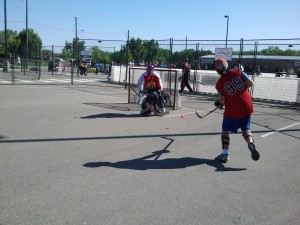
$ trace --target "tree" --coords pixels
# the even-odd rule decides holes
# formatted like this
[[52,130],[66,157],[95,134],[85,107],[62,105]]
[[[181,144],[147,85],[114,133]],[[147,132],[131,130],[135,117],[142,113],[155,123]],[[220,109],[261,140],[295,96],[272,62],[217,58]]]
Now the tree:
[[69,59],[73,58],[73,43],[71,42],[67,42],[66,40],[65,45],[65,46],[62,50],[62,58],[65,59]]
[[101,50],[96,46],[92,47],[90,49],[92,53],[92,61],[99,62],[101,61],[102,55],[103,55]]
[[[19,42],[17,36],[18,38],[18,33],[17,31],[9,30],[8,28],[7,33],[7,57],[15,55],[13,54],[18,54],[17,50],[20,43]],[[0,57],[3,58],[5,57],[5,33],[4,31],[0,31]]]
[[[36,58],[41,50],[42,46],[42,42],[40,37],[39,37],[37,33],[35,33],[33,29],[28,29],[28,58],[30,59]],[[19,39],[20,43],[18,50],[18,53],[25,58],[27,57],[27,53],[26,48],[27,48],[26,39],[26,31],[24,28],[19,34],[17,38]]]

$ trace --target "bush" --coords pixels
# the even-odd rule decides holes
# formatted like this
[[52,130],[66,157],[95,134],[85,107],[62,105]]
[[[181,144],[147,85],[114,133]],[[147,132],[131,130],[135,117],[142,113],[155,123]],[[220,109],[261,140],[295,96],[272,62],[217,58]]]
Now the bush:
[[96,68],[89,68],[88,71],[88,73],[96,73]]

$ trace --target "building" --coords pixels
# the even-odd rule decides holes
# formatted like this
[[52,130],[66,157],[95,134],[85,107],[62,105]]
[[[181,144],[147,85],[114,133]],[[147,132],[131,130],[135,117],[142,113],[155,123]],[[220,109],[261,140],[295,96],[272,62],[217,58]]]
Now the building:
[[[283,70],[287,71],[292,68],[295,74],[300,67],[300,56],[275,56],[261,55],[257,55],[255,60],[254,55],[243,55],[241,59],[240,58],[239,60],[239,55],[232,55],[232,61],[228,61],[229,65],[229,68],[233,68],[237,61],[240,60],[246,72],[252,72],[255,68],[256,66],[260,66],[261,70],[261,72],[268,73],[275,73],[280,70],[285,69]],[[199,57],[199,62],[201,66],[201,68],[205,68],[206,67],[211,70],[214,70],[214,65],[213,65],[215,57],[215,55],[205,55],[207,56],[203,56]]]

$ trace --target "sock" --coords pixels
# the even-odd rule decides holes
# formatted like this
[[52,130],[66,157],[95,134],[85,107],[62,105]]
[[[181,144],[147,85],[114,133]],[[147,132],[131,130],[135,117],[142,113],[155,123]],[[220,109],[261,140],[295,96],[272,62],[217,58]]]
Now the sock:
[[221,154],[225,155],[228,154],[228,149],[223,149],[223,153]]

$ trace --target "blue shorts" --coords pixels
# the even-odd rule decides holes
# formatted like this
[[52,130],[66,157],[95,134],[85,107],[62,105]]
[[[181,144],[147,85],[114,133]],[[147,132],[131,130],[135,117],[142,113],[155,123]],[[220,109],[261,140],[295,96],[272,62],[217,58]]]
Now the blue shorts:
[[251,115],[247,116],[246,116],[241,119],[234,119],[229,117],[225,118],[223,118],[222,129],[227,131],[231,131],[232,132],[237,133],[237,132],[240,127],[242,131],[250,130],[251,116]]

